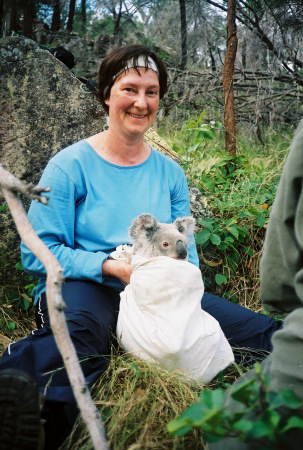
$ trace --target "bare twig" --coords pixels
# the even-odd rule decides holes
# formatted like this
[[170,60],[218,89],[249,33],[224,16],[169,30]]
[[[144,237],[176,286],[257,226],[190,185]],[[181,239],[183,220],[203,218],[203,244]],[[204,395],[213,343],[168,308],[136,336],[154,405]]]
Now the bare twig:
[[66,306],[63,300],[61,290],[64,279],[63,270],[55,256],[50,251],[35,233],[25,213],[23,206],[17,197],[16,193],[19,192],[47,205],[47,198],[41,195],[42,192],[50,191],[50,188],[42,188],[24,184],[7,171],[0,164],[0,184],[2,187],[5,198],[16,225],[18,231],[24,243],[43,264],[47,273],[47,285],[46,289],[47,297],[47,302],[50,320],[55,339],[64,361],[72,388],[84,421],[88,429],[95,449],[108,449],[104,429],[100,415],[91,397],[74,347],[69,334],[64,313],[64,310]]
[[40,202],[44,204],[48,204],[48,198],[40,194],[43,192],[49,192],[50,188],[39,187],[31,184],[27,184],[23,183],[9,172],[5,170],[0,163],[0,186],[4,189],[6,189],[14,193],[18,192],[25,195],[30,198]]

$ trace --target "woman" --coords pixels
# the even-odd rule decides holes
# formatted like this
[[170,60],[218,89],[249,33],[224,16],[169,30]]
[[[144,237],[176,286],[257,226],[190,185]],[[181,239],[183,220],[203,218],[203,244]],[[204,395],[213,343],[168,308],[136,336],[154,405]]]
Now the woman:
[[[109,117],[109,128],[60,152],[49,162],[40,181],[42,186],[51,186],[49,208],[36,203],[31,204],[29,217],[36,232],[58,259],[65,271],[66,282],[63,287],[63,298],[67,305],[66,316],[71,337],[78,353],[87,382],[90,387],[107,367],[107,356],[110,351],[110,336],[115,330],[119,306],[119,294],[129,282],[132,269],[127,262],[109,259],[110,254],[118,245],[129,243],[128,228],[133,218],[145,212],[155,215],[160,222],[170,223],[177,218],[190,215],[188,190],[185,176],[178,164],[149,147],[143,140],[144,134],[155,120],[160,100],[167,90],[167,74],[162,62],[154,52],[138,44],[114,50],[102,62],[99,72],[99,98]],[[35,293],[38,328],[29,337],[10,346],[0,364],[1,369],[6,367],[22,369],[33,376],[42,392],[48,383],[42,417],[45,422],[45,448],[57,448],[72,429],[78,410],[64,369],[55,371],[62,366],[62,359],[58,351],[50,329],[45,292],[46,273],[42,265],[26,247],[22,244],[22,260],[25,271],[40,278]],[[259,315],[206,293],[203,298],[203,307],[218,320],[228,339],[234,346],[271,350],[270,338],[276,323],[265,316]],[[189,261],[198,266],[198,255],[193,241],[189,247]],[[87,358],[93,355],[103,355],[97,358]]]

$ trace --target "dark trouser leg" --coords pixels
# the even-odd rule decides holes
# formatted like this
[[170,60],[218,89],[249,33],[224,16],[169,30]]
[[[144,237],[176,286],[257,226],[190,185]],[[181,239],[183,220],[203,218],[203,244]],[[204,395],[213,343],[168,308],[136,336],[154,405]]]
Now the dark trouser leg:
[[[13,367],[21,369],[32,375],[36,380],[42,393],[47,385],[46,399],[42,417],[46,419],[46,449],[56,449],[70,432],[77,416],[78,411],[65,369],[63,369],[63,362],[53,337],[50,327],[45,295],[42,295],[38,306],[38,315],[41,319],[41,328],[32,332],[30,336],[10,346],[4,355],[0,363],[0,369],[7,367]],[[94,283],[79,281],[67,280],[62,291],[64,300],[67,306],[65,313],[70,334],[78,355],[89,388],[107,368],[111,334],[115,332],[120,300],[119,294],[114,290]]]
[[237,304],[231,302],[227,300],[205,292],[201,302],[203,309],[215,318],[219,323],[227,339],[234,350],[236,362],[243,362],[247,364],[252,364],[258,360],[263,359],[272,349],[271,338],[274,332],[283,327],[283,320],[276,321],[268,316],[254,312]]

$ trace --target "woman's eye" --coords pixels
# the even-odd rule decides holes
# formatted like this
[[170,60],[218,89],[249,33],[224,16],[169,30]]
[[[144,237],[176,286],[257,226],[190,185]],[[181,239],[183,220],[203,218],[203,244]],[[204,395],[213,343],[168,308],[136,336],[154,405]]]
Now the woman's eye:
[[156,91],[150,90],[152,91],[148,91],[148,95],[155,96],[159,93]]

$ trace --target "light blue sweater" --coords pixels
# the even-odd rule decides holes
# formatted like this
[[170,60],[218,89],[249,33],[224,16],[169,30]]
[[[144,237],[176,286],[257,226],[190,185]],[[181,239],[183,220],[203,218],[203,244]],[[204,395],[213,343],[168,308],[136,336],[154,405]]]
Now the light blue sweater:
[[[106,161],[94,151],[87,141],[83,140],[57,153],[49,162],[38,185],[51,188],[48,207],[34,201],[31,205],[28,216],[37,234],[57,258],[64,269],[65,278],[89,280],[115,287],[120,290],[124,288],[122,283],[114,277],[102,277],[102,264],[119,244],[131,243],[127,232],[133,218],[142,213],[150,213],[156,216],[160,222],[170,223],[177,218],[190,215],[189,193],[183,169],[175,162],[153,149],[148,159],[141,164],[134,166],[117,166]],[[34,293],[36,302],[41,293],[45,290],[46,273],[42,264],[22,242],[21,247],[23,268],[30,274],[40,278]],[[198,265],[198,258],[196,248],[192,238],[189,248],[189,261]]]

